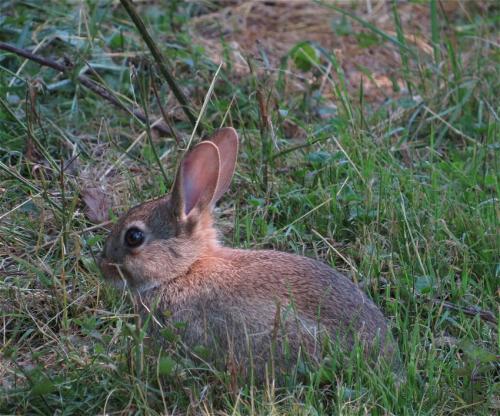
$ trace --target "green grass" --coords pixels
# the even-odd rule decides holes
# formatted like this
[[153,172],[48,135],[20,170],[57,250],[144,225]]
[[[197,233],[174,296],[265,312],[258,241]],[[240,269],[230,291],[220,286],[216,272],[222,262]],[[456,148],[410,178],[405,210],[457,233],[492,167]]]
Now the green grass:
[[[100,80],[124,102],[146,107],[151,121],[161,113],[150,85],[153,76],[162,98],[170,91],[148,61],[141,60],[146,48],[123,9],[112,2],[72,4],[6,1],[0,5],[0,40],[30,49],[43,42],[40,54],[50,57],[68,55],[76,64],[72,78],[0,51],[0,414],[171,414],[396,414],[494,414],[500,406],[499,325],[471,313],[475,308],[491,312],[498,323],[500,263],[499,218],[500,80],[498,44],[492,43],[498,30],[498,7],[474,11],[448,22],[436,1],[430,1],[432,55],[422,55],[407,41],[397,6],[391,10],[397,29],[395,38],[364,21],[365,29],[382,42],[393,44],[401,55],[401,77],[413,94],[378,105],[366,103],[362,94],[348,94],[341,66],[332,53],[312,44],[319,54],[308,64],[292,50],[287,63],[298,60],[306,76],[324,77],[330,63],[331,75],[326,79],[336,93],[335,104],[321,95],[315,83],[302,93],[285,87],[289,74],[266,70],[260,61],[252,61],[253,74],[235,80],[230,60],[219,72],[202,121],[205,126],[235,125],[242,141],[238,167],[231,190],[221,202],[218,216],[227,244],[240,247],[268,247],[318,258],[345,272],[365,289],[387,315],[401,351],[405,380],[399,383],[389,370],[373,370],[354,353],[343,367],[327,356],[321,368],[300,380],[289,380],[284,387],[233,384],[230,375],[189,362],[168,333],[169,346],[160,352],[135,314],[127,295],[115,292],[102,282],[95,261],[107,232],[87,220],[81,198],[82,189],[101,183],[115,202],[113,218],[135,204],[164,193],[170,187],[179,150],[173,138],[146,137],[124,154],[143,129],[142,123],[70,80],[89,62],[96,67]],[[202,4],[188,3],[160,7],[159,3],[140,9],[162,47],[175,66],[177,80],[195,109],[200,109],[218,68],[185,29],[191,17],[206,10]],[[187,141],[193,128],[178,111],[168,116],[178,135]],[[291,121],[308,133],[306,142],[286,139],[285,121]],[[126,55],[134,55],[137,76],[131,76]],[[175,105],[173,96],[163,104],[169,112]],[[123,53],[111,59],[105,52]]]

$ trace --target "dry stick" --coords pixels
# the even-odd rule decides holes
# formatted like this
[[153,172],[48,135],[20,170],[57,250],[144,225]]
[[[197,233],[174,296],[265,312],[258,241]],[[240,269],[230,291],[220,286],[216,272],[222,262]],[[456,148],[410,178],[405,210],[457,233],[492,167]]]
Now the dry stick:
[[158,106],[162,115],[163,120],[168,127],[169,127],[174,138],[178,147],[181,143],[180,139],[173,128],[169,122],[169,120],[161,102],[156,84],[154,80],[154,76],[155,75],[151,74],[151,86]]
[[3,50],[14,53],[36,62],[44,66],[48,66],[61,72],[66,72],[68,68],[65,66],[49,59],[34,54],[28,51],[0,41],[0,49]]
[[498,326],[498,322],[495,316],[492,312],[487,310],[483,310],[477,307],[473,306],[467,307],[459,306],[447,301],[437,300],[439,299],[434,299],[431,301],[437,305],[441,305],[448,309],[458,311],[470,316],[478,316],[485,321],[489,322]]
[[133,21],[153,56],[162,74],[171,88],[174,95],[180,103],[182,109],[194,128],[196,125],[196,118],[189,106],[187,99],[171,74],[171,70],[170,69],[172,66],[161,52],[149,33],[142,19],[137,12],[133,3],[131,0],[119,0],[122,4]]
[[[84,75],[80,75],[76,78],[80,83],[95,93],[108,101],[117,107],[133,115],[143,122],[147,121],[145,116],[141,109],[131,110],[119,100],[107,89],[101,85]],[[38,63],[43,66],[49,67],[63,73],[67,74],[73,65],[69,62],[67,66],[52,60],[32,53],[28,51],[0,41],[0,50],[4,50]],[[171,130],[163,123],[159,123],[154,126],[162,135],[171,135]]]

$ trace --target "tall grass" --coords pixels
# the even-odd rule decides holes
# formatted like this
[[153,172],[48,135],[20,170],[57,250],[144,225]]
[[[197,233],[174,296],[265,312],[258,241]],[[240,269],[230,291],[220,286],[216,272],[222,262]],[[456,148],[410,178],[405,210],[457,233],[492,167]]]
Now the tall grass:
[[[269,247],[318,258],[343,271],[372,297],[389,319],[402,355],[404,377],[399,379],[390,369],[373,369],[354,352],[343,366],[328,356],[317,369],[278,388],[273,383],[238,385],[230,374],[188,360],[174,335],[164,331],[167,348],[147,336],[147,323],[139,319],[127,294],[115,291],[102,283],[95,261],[107,232],[102,226],[89,222],[80,194],[89,187],[104,186],[114,205],[110,220],[134,204],[165,193],[170,187],[177,159],[179,138],[158,136],[152,130],[136,141],[143,129],[135,119],[72,82],[87,63],[94,66],[102,83],[115,95],[151,114],[162,114],[150,86],[156,84],[170,120],[181,140],[191,135],[190,121],[177,113],[151,61],[137,64],[144,52],[143,43],[123,9],[106,2],[63,6],[57,2],[7,2],[0,6],[0,40],[56,56],[69,54],[75,62],[73,79],[0,51],[0,304],[1,315],[0,372],[0,414],[53,414],[141,413],[150,414],[495,414],[499,405],[499,191],[498,46],[493,39],[498,20],[494,4],[487,13],[473,9],[456,21],[447,21],[437,1],[429,1],[432,57],[422,55],[409,40],[396,2],[391,9],[397,36],[390,35],[352,11],[338,10],[349,19],[358,19],[372,36],[396,46],[402,62],[400,75],[408,92],[375,107],[348,90],[341,63],[333,52],[308,43],[319,52],[306,69],[330,86],[335,97],[318,96],[318,89],[298,93],[286,87],[290,73],[283,70],[278,78],[265,66],[252,59],[253,74],[235,80],[232,62],[220,70],[202,122],[215,128],[225,120],[237,127],[243,140],[235,182],[217,211],[226,244],[242,247]],[[169,35],[169,44],[161,44],[194,108],[200,108],[217,68],[184,29],[190,18],[203,11],[199,4],[170,2],[163,13],[148,12],[148,7],[139,8],[153,33]],[[290,123],[308,136],[297,142],[287,139],[284,124]],[[295,51],[286,57],[283,68],[298,62]]]

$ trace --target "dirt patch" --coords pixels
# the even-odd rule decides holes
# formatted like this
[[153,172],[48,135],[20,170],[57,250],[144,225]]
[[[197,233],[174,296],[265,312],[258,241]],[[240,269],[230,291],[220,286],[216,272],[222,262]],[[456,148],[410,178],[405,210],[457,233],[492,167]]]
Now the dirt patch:
[[[205,47],[208,55],[216,62],[222,62],[225,48],[230,51],[235,72],[241,76],[249,73],[246,56],[252,56],[266,64],[271,69],[278,70],[282,58],[299,42],[309,41],[330,53],[334,52],[345,74],[347,89],[357,95],[362,81],[366,102],[379,103],[406,93],[405,84],[401,78],[402,70],[401,54],[397,45],[376,35],[360,23],[331,8],[309,0],[279,1],[232,0],[221,3],[224,7],[196,18],[190,24],[191,32],[195,39]],[[406,3],[398,2],[397,9],[407,43],[411,45],[421,60],[432,59],[433,49],[431,41],[430,8],[428,4]],[[328,2],[329,4],[353,14],[383,31],[389,36],[397,38],[395,16],[391,2],[366,0],[362,2]],[[462,3],[453,1],[439,2],[440,12],[450,19],[466,12]],[[296,87],[301,88],[313,81],[313,73],[301,72],[290,61],[286,69],[296,75]],[[326,95],[335,93],[326,89]]]

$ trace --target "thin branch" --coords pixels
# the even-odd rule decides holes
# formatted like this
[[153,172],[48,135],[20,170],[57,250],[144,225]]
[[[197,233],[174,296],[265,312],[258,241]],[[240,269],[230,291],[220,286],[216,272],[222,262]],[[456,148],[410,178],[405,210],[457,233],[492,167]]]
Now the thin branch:
[[173,136],[176,142],[177,146],[180,146],[181,144],[180,138],[179,138],[174,129],[171,125],[169,121],[168,117],[165,111],[161,102],[156,84],[155,79],[154,81],[155,75],[150,72],[151,85],[152,89],[163,119],[165,123],[170,129]]
[[478,307],[473,306],[465,307],[456,305],[450,302],[437,299],[433,299],[433,303],[437,305],[441,305],[448,309],[460,312],[470,316],[479,316],[483,320],[489,322],[493,324],[498,325],[498,320],[492,312],[487,310],[483,310]]
[[[143,111],[138,109],[131,110],[125,105],[109,90],[102,85],[82,74],[77,77],[77,80],[84,86],[111,103],[115,106],[135,116],[144,123],[146,123],[147,119]],[[65,65],[59,63],[55,61],[41,56],[24,49],[18,48],[12,45],[0,41],[0,50],[4,50],[38,63],[43,66],[49,67],[67,75],[74,65],[66,59]],[[154,126],[161,135],[169,135],[172,133],[168,126],[163,123],[159,123]]]
[[50,67],[59,71],[60,72],[65,72],[69,69],[67,67],[57,62],[51,60],[32,53],[28,51],[0,41],[0,49],[10,52],[36,62],[43,66]]
[[131,0],[120,0],[120,1],[133,21],[136,27],[152,54],[158,66],[160,71],[166,80],[176,98],[179,102],[185,114],[193,127],[196,127],[196,120],[197,120],[190,107],[187,99],[171,74],[171,65],[168,60],[161,52],[148,31],[141,17],[137,12],[133,3]]

